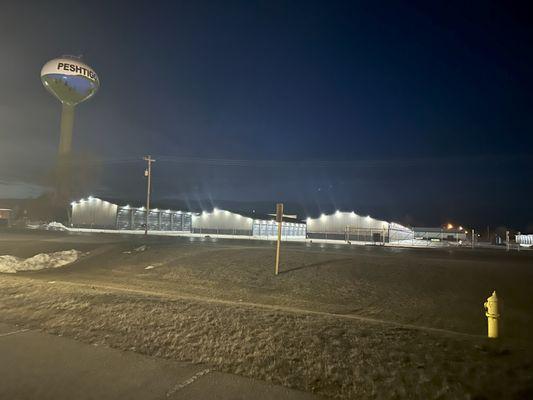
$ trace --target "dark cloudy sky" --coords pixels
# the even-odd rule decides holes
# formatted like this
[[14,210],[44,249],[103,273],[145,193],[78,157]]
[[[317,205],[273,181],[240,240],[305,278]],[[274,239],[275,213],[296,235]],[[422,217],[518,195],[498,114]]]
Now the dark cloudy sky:
[[79,55],[100,74],[101,92],[77,109],[74,138],[75,153],[95,163],[94,178],[87,183],[87,194],[135,200],[144,196],[142,155],[151,154],[159,159],[154,168],[154,199],[202,208],[232,202],[270,203],[283,200],[302,213],[314,214],[339,208],[413,224],[435,225],[451,220],[467,225],[508,225],[523,229],[533,225],[533,156],[533,42],[532,13],[527,7],[491,2],[197,1],[67,1],[3,1],[0,15],[0,197],[37,196],[43,189],[44,176],[54,163],[58,140],[60,104],[42,88],[38,74],[45,61],[63,54]]

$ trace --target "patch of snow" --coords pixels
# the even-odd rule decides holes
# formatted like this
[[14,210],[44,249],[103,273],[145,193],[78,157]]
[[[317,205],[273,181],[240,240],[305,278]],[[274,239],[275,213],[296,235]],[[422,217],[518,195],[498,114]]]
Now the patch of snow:
[[46,223],[35,223],[27,224],[26,227],[27,229],[36,230],[60,231],[67,231],[70,229],[61,223],[53,221],[54,222]]
[[440,247],[446,247],[451,245],[447,242],[437,241],[430,241],[422,239],[404,239],[400,240],[392,241],[387,245],[392,246],[417,247],[433,247],[431,248]]
[[70,264],[79,259],[81,252],[77,250],[68,250],[51,253],[42,253],[26,259],[7,255],[0,256],[0,272],[7,273],[15,273],[21,271],[33,271],[51,268],[55,268]]
[[143,245],[138,247],[132,250],[135,252],[142,252],[146,250],[147,248],[147,246],[145,245]]
[[152,265],[148,265],[150,266],[145,267],[145,271],[146,270],[154,269],[156,267]]
[[51,222],[45,225],[45,229],[47,230],[58,231],[68,231],[68,228],[61,223],[57,222],[53,221],[55,222]]
[[42,224],[27,224],[26,227],[28,229],[34,230],[41,229]]

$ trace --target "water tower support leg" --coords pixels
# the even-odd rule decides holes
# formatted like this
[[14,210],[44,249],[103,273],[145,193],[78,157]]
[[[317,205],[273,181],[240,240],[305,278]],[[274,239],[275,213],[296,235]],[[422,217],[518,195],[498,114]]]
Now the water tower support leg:
[[59,156],[69,155],[71,151],[72,139],[74,120],[74,106],[66,104],[62,104],[62,109],[61,121],[60,132]]
[[71,201],[71,148],[74,118],[74,106],[65,104],[63,103],[60,130],[60,138],[56,172],[56,197],[55,201],[57,205],[61,206],[66,204]]

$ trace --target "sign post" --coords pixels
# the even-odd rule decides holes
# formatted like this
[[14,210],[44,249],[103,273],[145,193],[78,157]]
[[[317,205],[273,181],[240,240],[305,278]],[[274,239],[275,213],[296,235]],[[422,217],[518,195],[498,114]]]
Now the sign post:
[[279,271],[280,249],[282,232],[283,210],[283,204],[279,202],[276,206],[276,218],[278,231],[277,240],[276,256],[275,267],[275,275],[278,275]]

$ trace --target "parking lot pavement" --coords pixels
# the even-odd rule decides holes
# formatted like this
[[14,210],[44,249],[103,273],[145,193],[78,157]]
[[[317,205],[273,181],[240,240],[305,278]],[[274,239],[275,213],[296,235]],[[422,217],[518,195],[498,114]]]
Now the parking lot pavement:
[[0,399],[52,399],[56,400],[69,399],[208,399],[223,400],[250,399],[259,400],[274,399],[279,400],[290,399],[303,400],[318,398],[310,394],[297,391],[255,380],[213,371],[206,366],[161,359],[78,342],[74,340],[0,323]]

